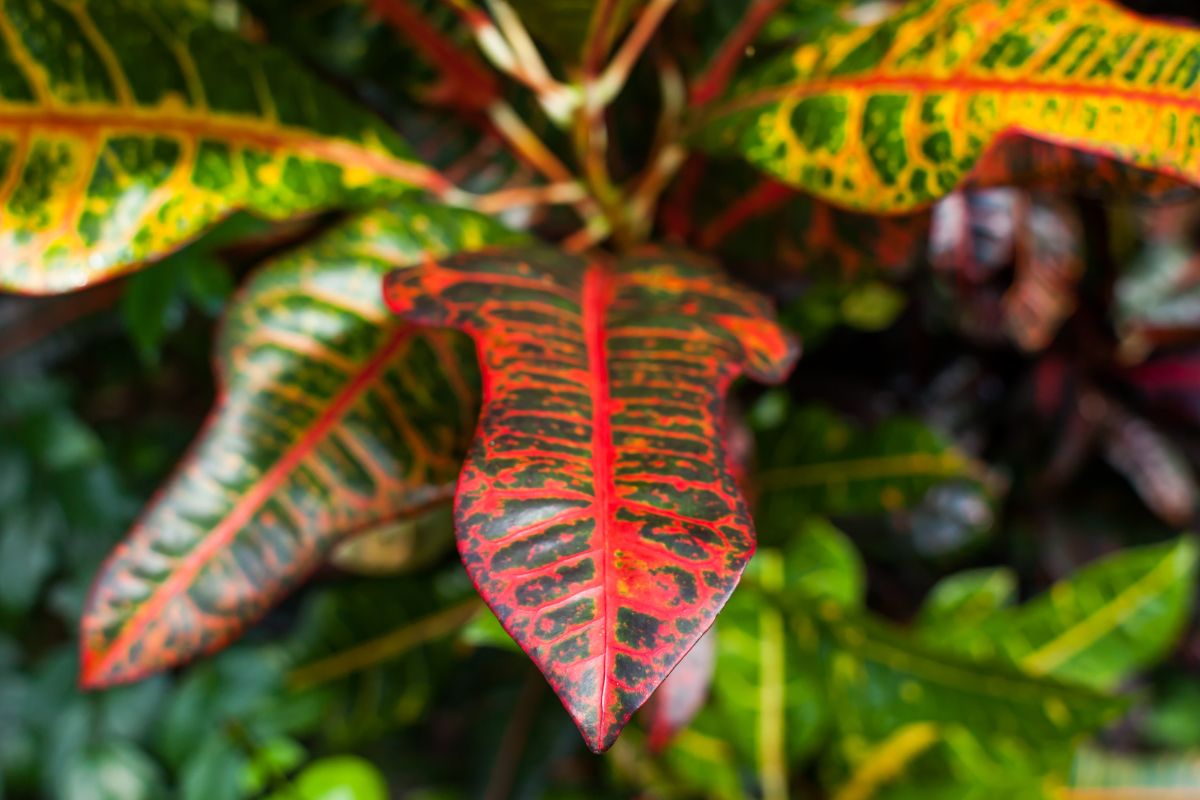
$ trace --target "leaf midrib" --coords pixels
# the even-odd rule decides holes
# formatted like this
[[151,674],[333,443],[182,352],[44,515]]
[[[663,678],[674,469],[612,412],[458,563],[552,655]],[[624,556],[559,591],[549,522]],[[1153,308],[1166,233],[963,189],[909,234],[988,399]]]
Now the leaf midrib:
[[[158,618],[162,609],[175,598],[185,593],[196,577],[235,536],[291,473],[312,451],[390,364],[393,358],[415,333],[415,327],[403,326],[394,331],[341,392],[330,401],[325,411],[299,440],[281,456],[256,484],[239,499],[217,525],[213,527],[200,543],[179,562],[168,577],[151,592],[149,596],[121,627],[121,633],[100,653],[85,648],[81,670],[81,681],[85,686],[98,685],[106,679],[113,663],[120,660],[137,642],[145,627]],[[216,419],[223,404],[219,401],[212,419]],[[136,674],[120,676],[126,680],[136,680]]]

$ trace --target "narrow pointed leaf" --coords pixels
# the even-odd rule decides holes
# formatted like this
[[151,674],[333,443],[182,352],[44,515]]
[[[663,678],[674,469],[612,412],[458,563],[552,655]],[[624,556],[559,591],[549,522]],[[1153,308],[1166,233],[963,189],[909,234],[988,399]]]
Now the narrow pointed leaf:
[[222,391],[213,414],[179,470],[98,575],[83,619],[82,683],[96,686],[131,680],[215,650],[234,638],[327,557],[330,548],[350,535],[414,513],[450,495],[474,422],[478,386],[468,342],[445,333],[421,332],[393,320],[382,301],[379,286],[388,266],[429,253],[443,254],[471,243],[517,239],[478,215],[413,203],[370,214],[337,230],[306,249],[268,265],[253,278],[229,310],[218,345],[217,376]]
[[826,35],[765,63],[709,119],[700,136],[710,149],[739,152],[752,163],[789,184],[855,210],[892,214],[924,206],[956,188],[1000,137],[1017,132],[1161,172],[1192,183],[1200,182],[1200,143],[1194,133],[1200,121],[1194,95],[1200,80],[1200,31],[1148,21],[1107,0],[970,0],[952,3],[917,0],[877,25]]
[[710,263],[677,253],[639,255],[610,264],[543,248],[454,258],[394,272],[386,283],[386,298],[395,311],[413,322],[464,329],[476,339],[483,371],[485,404],[478,433],[459,483],[455,516],[460,550],[474,583],[505,626],[544,672],[594,751],[609,747],[626,721],[706,630],[732,590],[753,548],[752,522],[731,471],[723,437],[724,392],[742,370],[759,380],[780,381],[789,371],[797,350],[779,329],[765,300],[729,282]]
[[240,208],[272,219],[397,196],[415,187],[445,188],[439,175],[414,161],[406,144],[383,123],[310,75],[278,51],[245,41],[178,3],[112,0],[61,3],[48,0],[13,0],[0,10],[0,211],[5,223],[1,235],[0,288],[29,292],[70,290],[112,276],[182,245],[218,219]]
[[1128,550],[1090,566],[1019,608],[1001,610],[939,642],[939,646],[976,657],[1007,660],[1027,672],[1100,689],[1110,689],[1139,667],[1148,664],[1173,644],[1190,612],[1196,577],[1198,551],[1196,541],[1188,537],[1175,542]]

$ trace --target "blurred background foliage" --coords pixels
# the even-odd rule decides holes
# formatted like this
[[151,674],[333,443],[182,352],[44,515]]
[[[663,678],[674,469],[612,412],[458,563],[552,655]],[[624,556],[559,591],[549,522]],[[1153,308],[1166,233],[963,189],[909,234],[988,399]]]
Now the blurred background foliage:
[[[761,245],[800,248],[820,209],[795,197],[763,236],[747,229],[717,249],[729,265],[781,299],[784,319],[806,339],[806,355],[786,389],[744,391],[746,479],[756,507],[761,549],[715,628],[605,757],[592,757],[546,685],[478,601],[455,554],[444,511],[357,542],[231,649],[191,667],[108,692],[76,691],[77,622],[92,576],[199,428],[212,399],[210,345],[221,309],[253,265],[320,229],[328,219],[279,228],[238,216],[170,259],[130,278],[58,299],[0,298],[0,798],[287,798],[622,797],[1036,798],[1058,796],[1063,787],[1200,787],[1200,635],[1194,615],[1197,543],[1181,534],[1196,522],[1200,444],[1200,296],[1195,289],[1200,207],[1191,198],[1155,208],[1003,191],[952,196],[926,221],[892,223],[837,217],[860,244],[887,233],[891,249],[837,254],[765,281]],[[358,2],[249,0],[238,25],[285,48],[392,118],[438,163],[457,163],[474,147],[413,110],[427,68]],[[690,57],[702,61],[746,3],[682,3],[700,33]],[[847,23],[831,4],[796,0],[779,34]],[[497,186],[522,167],[493,160],[470,180]],[[1055,280],[1025,280],[1030,253],[1056,259]],[[431,19],[450,27],[444,4],[427,2]],[[1195,13],[1187,4],[1144,8],[1170,14]],[[544,13],[579,13],[563,0]]]

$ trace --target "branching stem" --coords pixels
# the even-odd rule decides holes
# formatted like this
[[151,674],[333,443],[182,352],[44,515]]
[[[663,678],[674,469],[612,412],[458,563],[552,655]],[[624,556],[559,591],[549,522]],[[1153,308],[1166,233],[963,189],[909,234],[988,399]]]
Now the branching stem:
[[760,31],[774,13],[784,4],[785,0],[755,0],[738,25],[728,35],[705,71],[694,83],[691,94],[692,103],[695,107],[705,105],[719,97],[727,87],[737,66]]

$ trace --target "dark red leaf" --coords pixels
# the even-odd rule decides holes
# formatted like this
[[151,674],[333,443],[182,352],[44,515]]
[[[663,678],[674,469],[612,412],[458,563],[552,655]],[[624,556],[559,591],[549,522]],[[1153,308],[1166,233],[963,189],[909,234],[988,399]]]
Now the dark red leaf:
[[455,516],[459,548],[473,581],[506,629],[543,671],[594,751],[610,747],[623,725],[710,625],[735,585],[754,548],[753,523],[731,471],[723,436],[726,388],[742,372],[772,383],[786,377],[797,354],[764,299],[733,284],[708,262],[680,253],[649,253],[609,263],[542,247],[456,258],[394,271],[385,286],[391,308],[412,322],[463,329],[475,339],[484,377],[484,406],[478,431],[459,482]]

